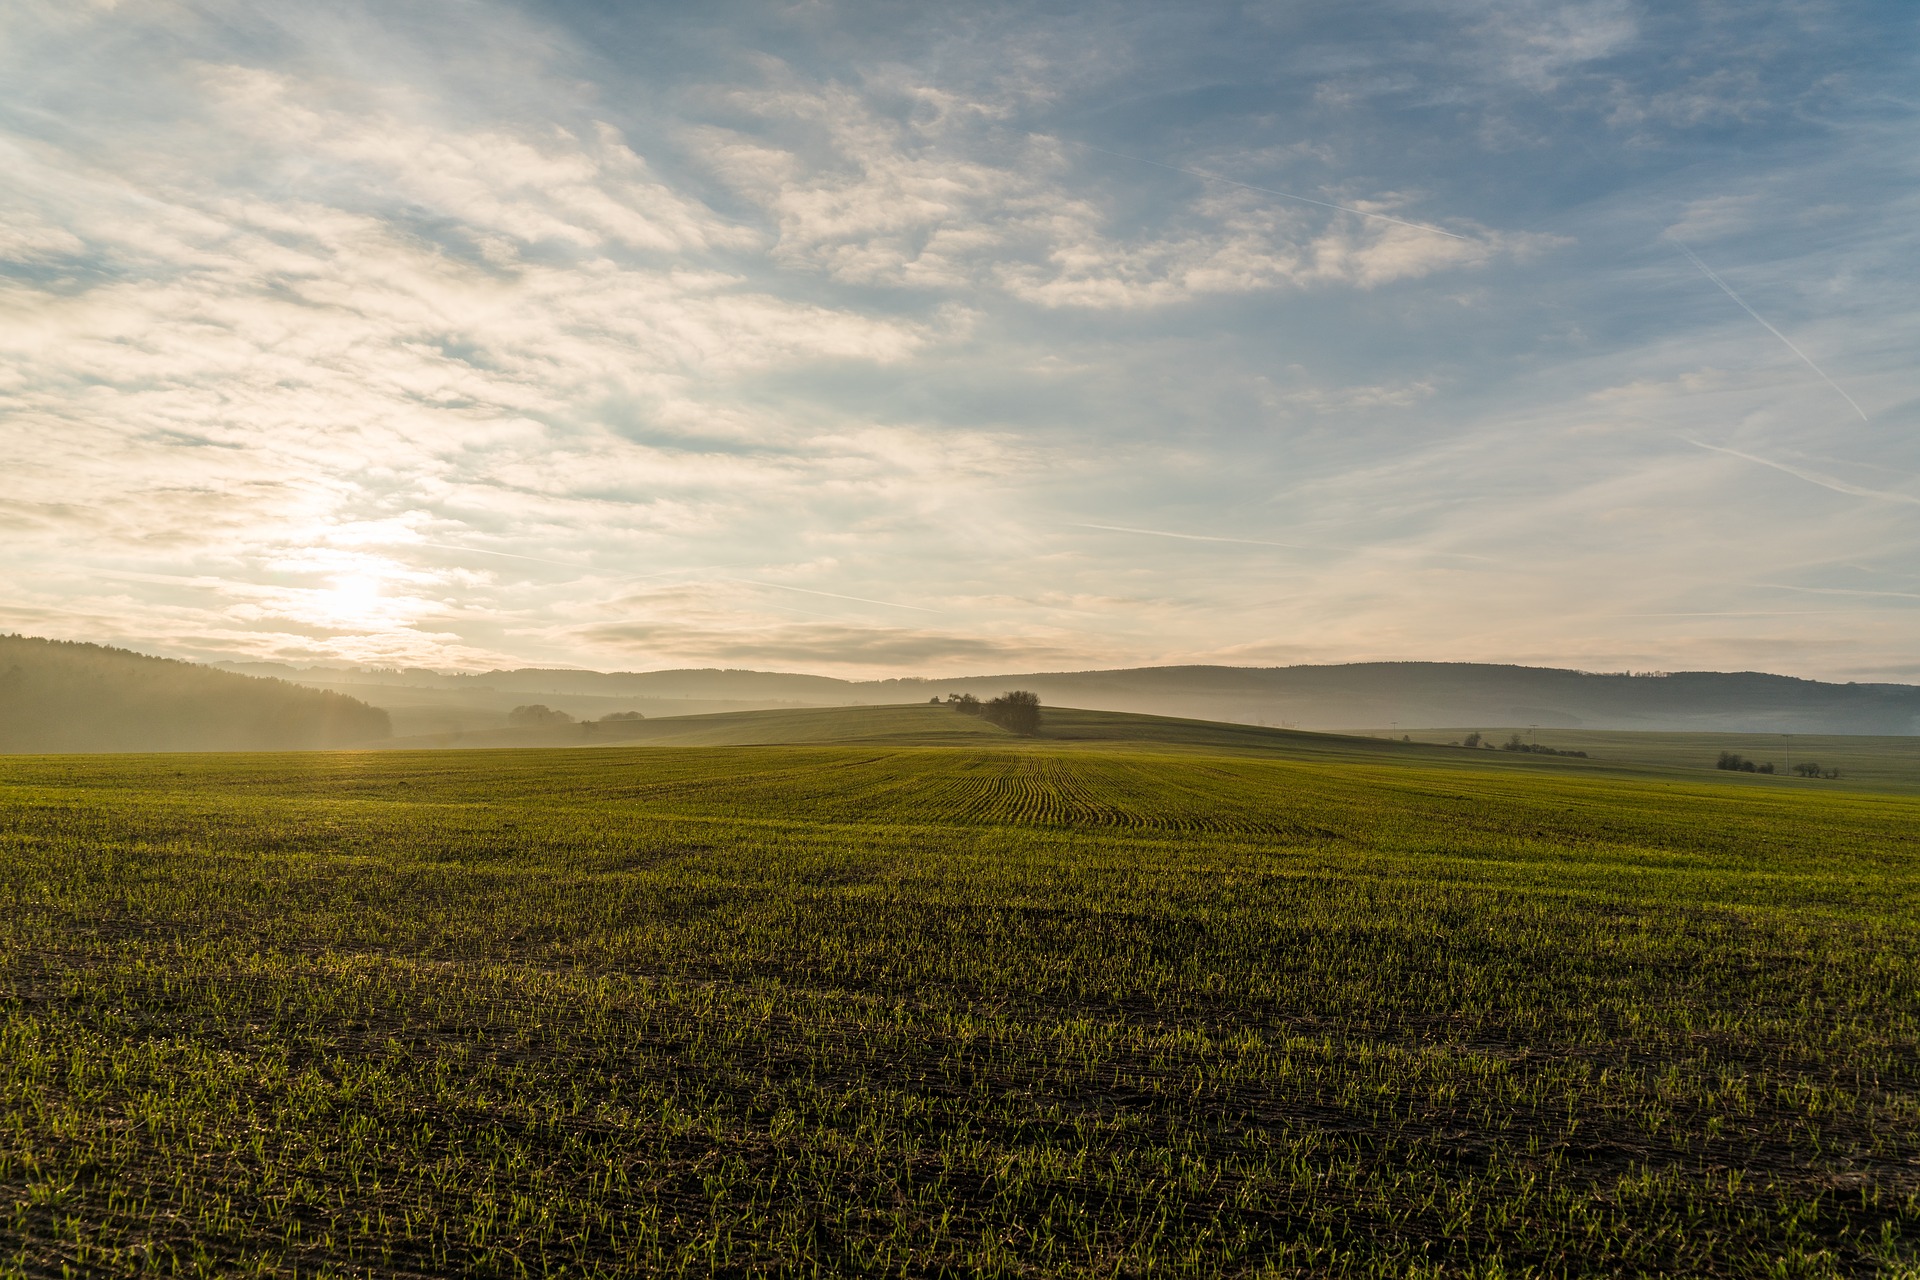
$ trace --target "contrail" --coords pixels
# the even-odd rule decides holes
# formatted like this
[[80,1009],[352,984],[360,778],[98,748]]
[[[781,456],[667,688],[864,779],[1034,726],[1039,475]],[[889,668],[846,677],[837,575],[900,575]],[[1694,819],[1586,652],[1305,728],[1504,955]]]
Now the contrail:
[[1758,587],[1816,594],[1898,598],[1920,600],[1920,593],[1862,589],[1809,587],[1770,583],[1756,583]]
[[1704,274],[1754,319],[1780,341],[1850,404],[1864,423],[1870,418],[1854,399],[1802,350],[1750,306],[1717,274],[1710,268],[1685,244],[1676,241],[1688,259]]
[[1730,448],[1710,444],[1688,437],[1681,437],[1689,443],[1706,450],[1722,453],[1777,470],[1824,488],[1849,495],[1916,505],[1920,505],[1920,497],[1897,492],[1872,489],[1852,484],[1843,480]]
[[761,581],[731,578],[720,578],[719,580],[832,598],[866,603],[886,607],[939,614],[939,610],[887,601],[823,591]]
[[420,541],[400,544],[402,546],[414,546],[515,559],[576,569],[588,570],[589,566],[521,554],[447,544]]
[[1867,591],[1861,587],[1794,587],[1783,581],[1757,581],[1754,587],[1765,587],[1770,591],[1804,591],[1809,595],[1883,595],[1897,601],[1920,601],[1920,591]]
[[1193,534],[1132,527],[1075,522],[1070,527],[1137,534],[1193,541],[1263,546],[1313,552],[1342,549],[1242,538]]
[[1088,143],[1069,140],[1087,150],[1178,173],[1247,190],[1392,223],[1471,243],[1473,238],[1426,224],[1246,183],[1219,175],[1168,164],[1106,149]]
[[1260,546],[1316,553],[1338,552],[1361,554],[1392,554],[1398,552],[1405,554],[1433,556],[1492,563],[1491,557],[1419,548],[1356,547],[1327,544],[1313,545],[1211,535],[1204,535],[1133,527],[1077,522],[1069,522],[1068,527],[1127,533],[1192,541]]

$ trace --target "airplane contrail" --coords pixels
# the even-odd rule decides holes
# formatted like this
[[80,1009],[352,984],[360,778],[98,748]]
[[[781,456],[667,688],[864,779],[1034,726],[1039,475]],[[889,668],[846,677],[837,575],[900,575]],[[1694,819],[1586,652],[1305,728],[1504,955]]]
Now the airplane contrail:
[[1649,618],[1736,617],[1827,616],[1859,613],[1858,609],[1848,610],[1811,609],[1807,610],[1736,611],[1672,611],[1623,613],[1612,616],[1630,618]]
[[[1311,545],[1213,535],[1204,535],[1135,527],[1077,522],[1069,522],[1068,527],[1144,535],[1191,541],[1261,546],[1315,553],[1333,552],[1390,554],[1403,549],[1379,547],[1356,547],[1327,544]],[[1491,563],[1491,557],[1421,548],[1406,548],[1405,554],[1433,556]]]
[[1182,540],[1262,546],[1316,552],[1340,548],[1331,548],[1254,539],[1184,533],[1133,527],[1074,522],[1070,527],[1155,536]]
[[1426,224],[1247,183],[1207,172],[1185,168],[1114,151],[1088,143],[1074,141],[1076,145],[1091,151],[1174,172],[1255,192],[1375,219],[1467,242],[1474,242],[1473,238]]
[[718,580],[825,597],[860,602],[886,607],[939,614],[939,610],[918,606],[798,587],[761,581],[732,578],[719,578]]
[[1853,484],[1841,479],[1726,447],[1714,445],[1689,437],[1681,437],[1689,443],[1706,450],[1722,453],[1760,465],[1775,469],[1823,488],[1849,495],[1916,505],[1920,505],[1920,497],[1893,491],[1876,490]]
[[576,569],[588,569],[588,566],[541,557],[463,546],[422,541],[398,544],[404,546],[422,547],[521,560]]
[[1849,403],[1864,423],[1870,418],[1852,397],[1803,351],[1741,298],[1724,280],[1703,262],[1686,244],[1676,241],[1691,262],[1757,322],[1780,341]]
[[1776,589],[1815,594],[1899,598],[1920,600],[1920,593],[1864,589],[1808,587],[1774,583],[1758,583],[1754,585],[1769,589]]

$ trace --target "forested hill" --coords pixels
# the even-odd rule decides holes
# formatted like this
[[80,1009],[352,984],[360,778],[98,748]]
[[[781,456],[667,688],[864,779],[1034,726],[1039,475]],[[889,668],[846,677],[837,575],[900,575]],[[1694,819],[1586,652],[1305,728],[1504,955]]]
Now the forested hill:
[[1323,730],[1373,730],[1453,727],[1465,730],[1544,726],[1616,730],[1920,735],[1920,686],[1886,683],[1833,683],[1755,672],[1608,673],[1477,663],[1371,662],[1271,668],[1191,666],[855,682],[822,676],[736,670],[670,670],[614,673],[530,668],[455,675],[422,670],[363,671],[250,664],[244,669],[349,694],[393,710],[399,734],[503,727],[514,706],[538,702],[585,720],[632,710],[651,717],[794,707],[921,702],[959,692],[988,698],[1012,689],[1028,689],[1053,706]]
[[92,644],[57,641],[0,635],[0,752],[115,752],[306,749],[362,745],[391,735],[388,713],[345,695]]
[[1008,687],[1030,688],[1048,702],[1079,707],[1321,729],[1547,726],[1631,730],[1908,735],[1920,733],[1920,686],[1885,683],[1833,683],[1755,672],[1607,673],[1477,663],[1378,662],[1277,668],[1196,666],[1043,674],[936,683],[902,682],[898,700],[909,700],[923,688],[976,693]]

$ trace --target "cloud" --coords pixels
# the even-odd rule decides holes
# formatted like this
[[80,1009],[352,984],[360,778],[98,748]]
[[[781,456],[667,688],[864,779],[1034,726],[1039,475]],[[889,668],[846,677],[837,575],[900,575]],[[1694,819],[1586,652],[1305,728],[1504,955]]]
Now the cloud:
[[769,87],[714,91],[714,100],[761,123],[761,133],[709,125],[687,134],[716,174],[765,210],[775,230],[775,260],[853,284],[952,290],[994,288],[1041,307],[1129,310],[1219,295],[1342,284],[1367,288],[1446,270],[1483,266],[1500,256],[1531,253],[1561,241],[1552,236],[1504,234],[1469,225],[1457,234],[1401,220],[1397,196],[1355,197],[1310,211],[1296,201],[1225,179],[1209,185],[1168,225],[1148,234],[1116,235],[1113,214],[1061,139],[1037,132],[1016,136],[984,128],[1009,113],[1006,104],[937,95],[940,110],[899,119],[883,114],[867,96],[843,84],[808,85],[782,66],[768,63]]
[[607,624],[582,630],[581,640],[614,652],[639,653],[657,660],[725,661],[764,664],[798,663],[811,667],[903,667],[918,671],[931,667],[1059,661],[1084,656],[1084,651],[1062,644],[900,628],[860,627],[823,623],[744,628],[729,630],[668,622]]
[[513,262],[526,247],[551,242],[593,251],[616,247],[667,254],[753,244],[757,236],[659,182],[614,126],[596,121],[589,136],[576,136],[564,128],[452,130],[385,110],[348,109],[327,102],[335,96],[359,104],[366,97],[360,85],[345,94],[283,73],[242,66],[206,66],[200,70],[211,108],[262,149],[262,167],[283,171],[294,185],[334,191],[379,191],[382,197],[455,222],[489,260]]
[[[1625,0],[1483,0],[1480,4],[1465,6],[1466,27],[1489,52],[1491,63],[1503,76],[1535,91],[1551,90],[1566,72],[1616,55],[1632,45],[1640,33],[1633,7]],[[1456,16],[1460,16],[1457,6],[1446,6]]]

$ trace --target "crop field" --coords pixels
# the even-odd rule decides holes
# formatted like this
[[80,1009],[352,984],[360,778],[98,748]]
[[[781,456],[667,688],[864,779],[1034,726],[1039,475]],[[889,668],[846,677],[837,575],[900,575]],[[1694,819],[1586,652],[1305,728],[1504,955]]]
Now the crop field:
[[681,1275],[1920,1277],[1920,801],[1908,795],[1541,768],[1475,768],[1437,757],[1278,758],[1104,744],[1013,746],[986,737],[962,743],[0,759],[0,1274]]

